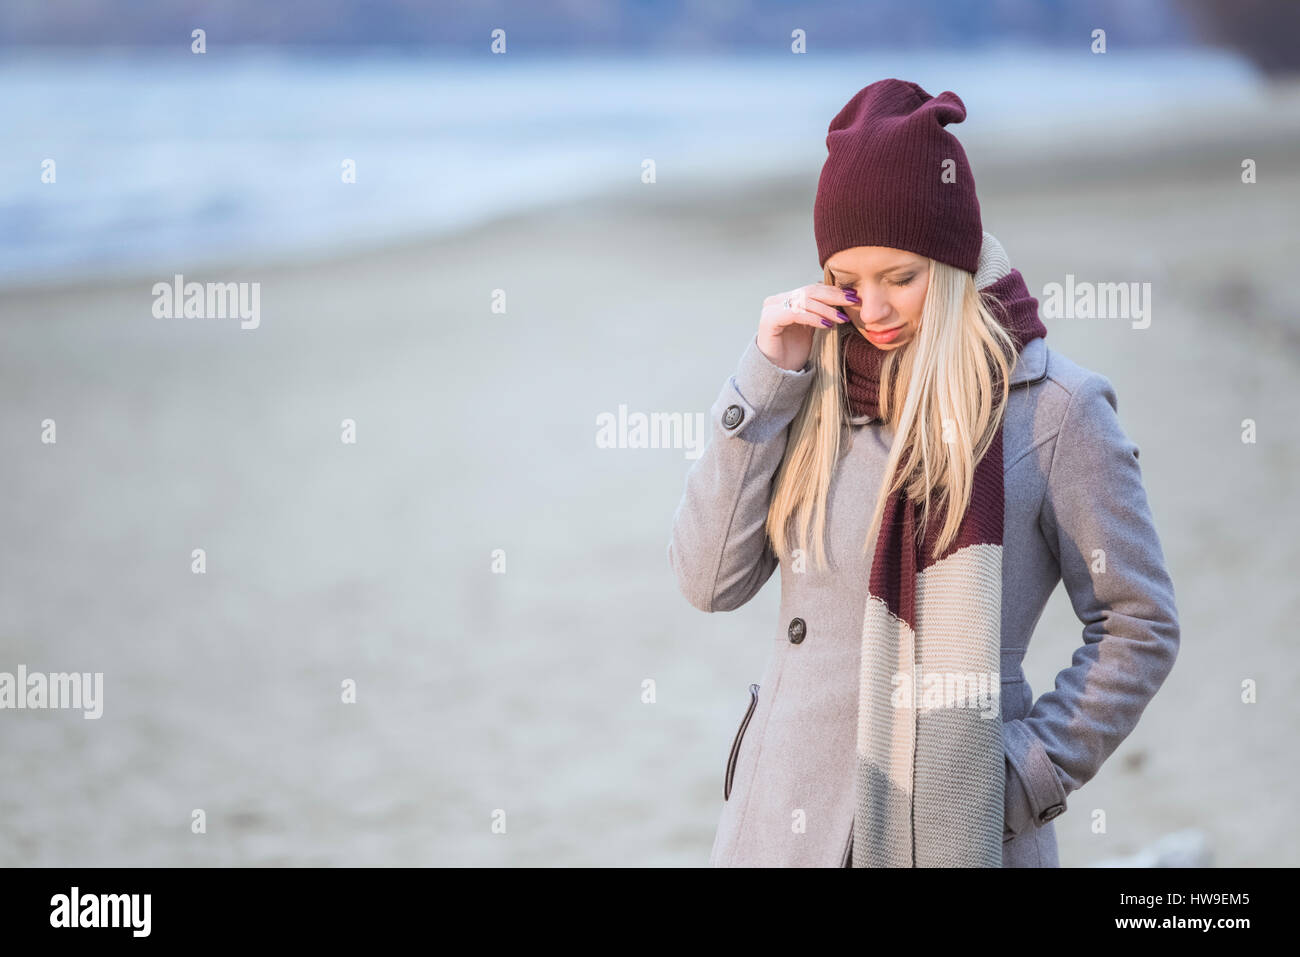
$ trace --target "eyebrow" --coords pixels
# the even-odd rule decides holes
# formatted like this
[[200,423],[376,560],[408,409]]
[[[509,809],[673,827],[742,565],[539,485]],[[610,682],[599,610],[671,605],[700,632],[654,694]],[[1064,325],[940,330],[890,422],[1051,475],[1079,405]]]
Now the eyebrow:
[[[890,273],[904,270],[920,268],[913,264],[905,264],[887,268],[876,273],[875,278],[878,279]],[[844,272],[838,271],[832,268],[829,271],[832,277],[840,276],[847,277],[854,275],[852,272]]]

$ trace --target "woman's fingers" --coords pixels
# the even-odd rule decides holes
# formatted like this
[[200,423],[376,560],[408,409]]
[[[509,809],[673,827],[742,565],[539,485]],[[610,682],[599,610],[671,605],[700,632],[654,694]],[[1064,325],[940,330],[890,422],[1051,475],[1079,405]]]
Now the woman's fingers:
[[804,287],[811,295],[825,302],[838,306],[851,305],[855,306],[860,305],[860,299],[855,290],[821,283],[815,283]]
[[796,289],[787,295],[798,322],[826,327],[831,327],[849,322],[850,318],[841,306],[841,302],[848,304],[847,299],[836,288],[818,284],[814,284]]

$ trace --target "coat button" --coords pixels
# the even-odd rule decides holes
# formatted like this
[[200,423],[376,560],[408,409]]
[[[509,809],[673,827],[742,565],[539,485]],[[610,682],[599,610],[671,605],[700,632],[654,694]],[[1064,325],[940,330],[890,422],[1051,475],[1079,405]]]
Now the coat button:
[[1065,811],[1065,805],[1059,803],[1048,807],[1040,814],[1039,819],[1041,823],[1047,823]]
[[790,623],[788,630],[788,636],[791,643],[797,644],[802,642],[806,634],[806,624],[802,618],[794,617]]
[[722,418],[722,422],[725,428],[729,430],[736,428],[743,421],[744,415],[744,409],[738,405],[733,404],[726,409]]

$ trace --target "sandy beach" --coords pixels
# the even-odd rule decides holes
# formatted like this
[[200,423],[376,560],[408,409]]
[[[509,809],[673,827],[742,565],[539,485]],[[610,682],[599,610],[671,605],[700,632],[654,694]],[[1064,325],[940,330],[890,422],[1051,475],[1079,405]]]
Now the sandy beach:
[[[53,710],[0,713],[0,865],[703,865],[717,824],[728,746],[765,660],[780,595],[776,580],[737,612],[704,616],[679,596],[665,554],[689,460],[683,449],[599,448],[594,436],[602,412],[706,412],[753,333],[764,296],[819,279],[810,219],[817,169],[804,176],[723,190],[634,185],[586,202],[520,214],[452,236],[320,262],[176,264],[120,281],[0,293],[0,451],[11,492],[0,501],[0,670],[103,672],[103,717]],[[1046,319],[1049,345],[1112,380],[1124,429],[1138,443],[1146,488],[1176,588],[1182,628],[1180,659],[1139,726],[1056,822],[1063,866],[1095,865],[1186,826],[1206,832],[1215,865],[1300,865],[1294,750],[1300,702],[1286,690],[1300,678],[1292,628],[1300,613],[1293,491],[1300,460],[1300,313],[1291,275],[1300,247],[1300,115],[1293,90],[1275,113],[1184,121],[1177,138],[1047,145],[1034,152],[969,144],[985,221],[1035,293],[1064,279],[1152,284],[1151,326],[1115,319]],[[261,324],[152,316],[151,287],[181,266],[187,280],[260,282]],[[1036,696],[1068,665],[1082,628],[1059,587],[1037,629],[1025,667]],[[1257,161],[1258,183],[1241,183],[1241,159]],[[1257,442],[1242,443],[1242,420],[1256,422]],[[343,420],[355,421],[356,444],[340,441]],[[206,574],[191,573],[196,548],[206,550]],[[1246,680],[1258,684],[1258,703],[1241,703]],[[40,441],[45,419],[56,422],[57,443]]]

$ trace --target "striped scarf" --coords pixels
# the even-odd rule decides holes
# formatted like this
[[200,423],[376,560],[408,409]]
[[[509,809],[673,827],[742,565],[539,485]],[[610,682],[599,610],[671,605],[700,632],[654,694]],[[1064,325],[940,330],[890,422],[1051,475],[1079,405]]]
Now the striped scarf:
[[[936,561],[930,557],[944,519],[943,508],[933,505],[923,546],[914,546],[920,521],[920,503],[909,503],[901,490],[887,503],[875,547],[862,630],[852,862],[853,867],[1001,867],[1004,812],[1004,763],[1000,702],[1001,603],[1004,490],[1002,427],[975,468],[971,501],[956,538]],[[1003,261],[1002,277],[980,289],[1020,350],[1032,338],[1047,335],[1022,276]],[[884,353],[857,333],[844,337],[846,389],[853,414],[878,416],[879,374]]]

